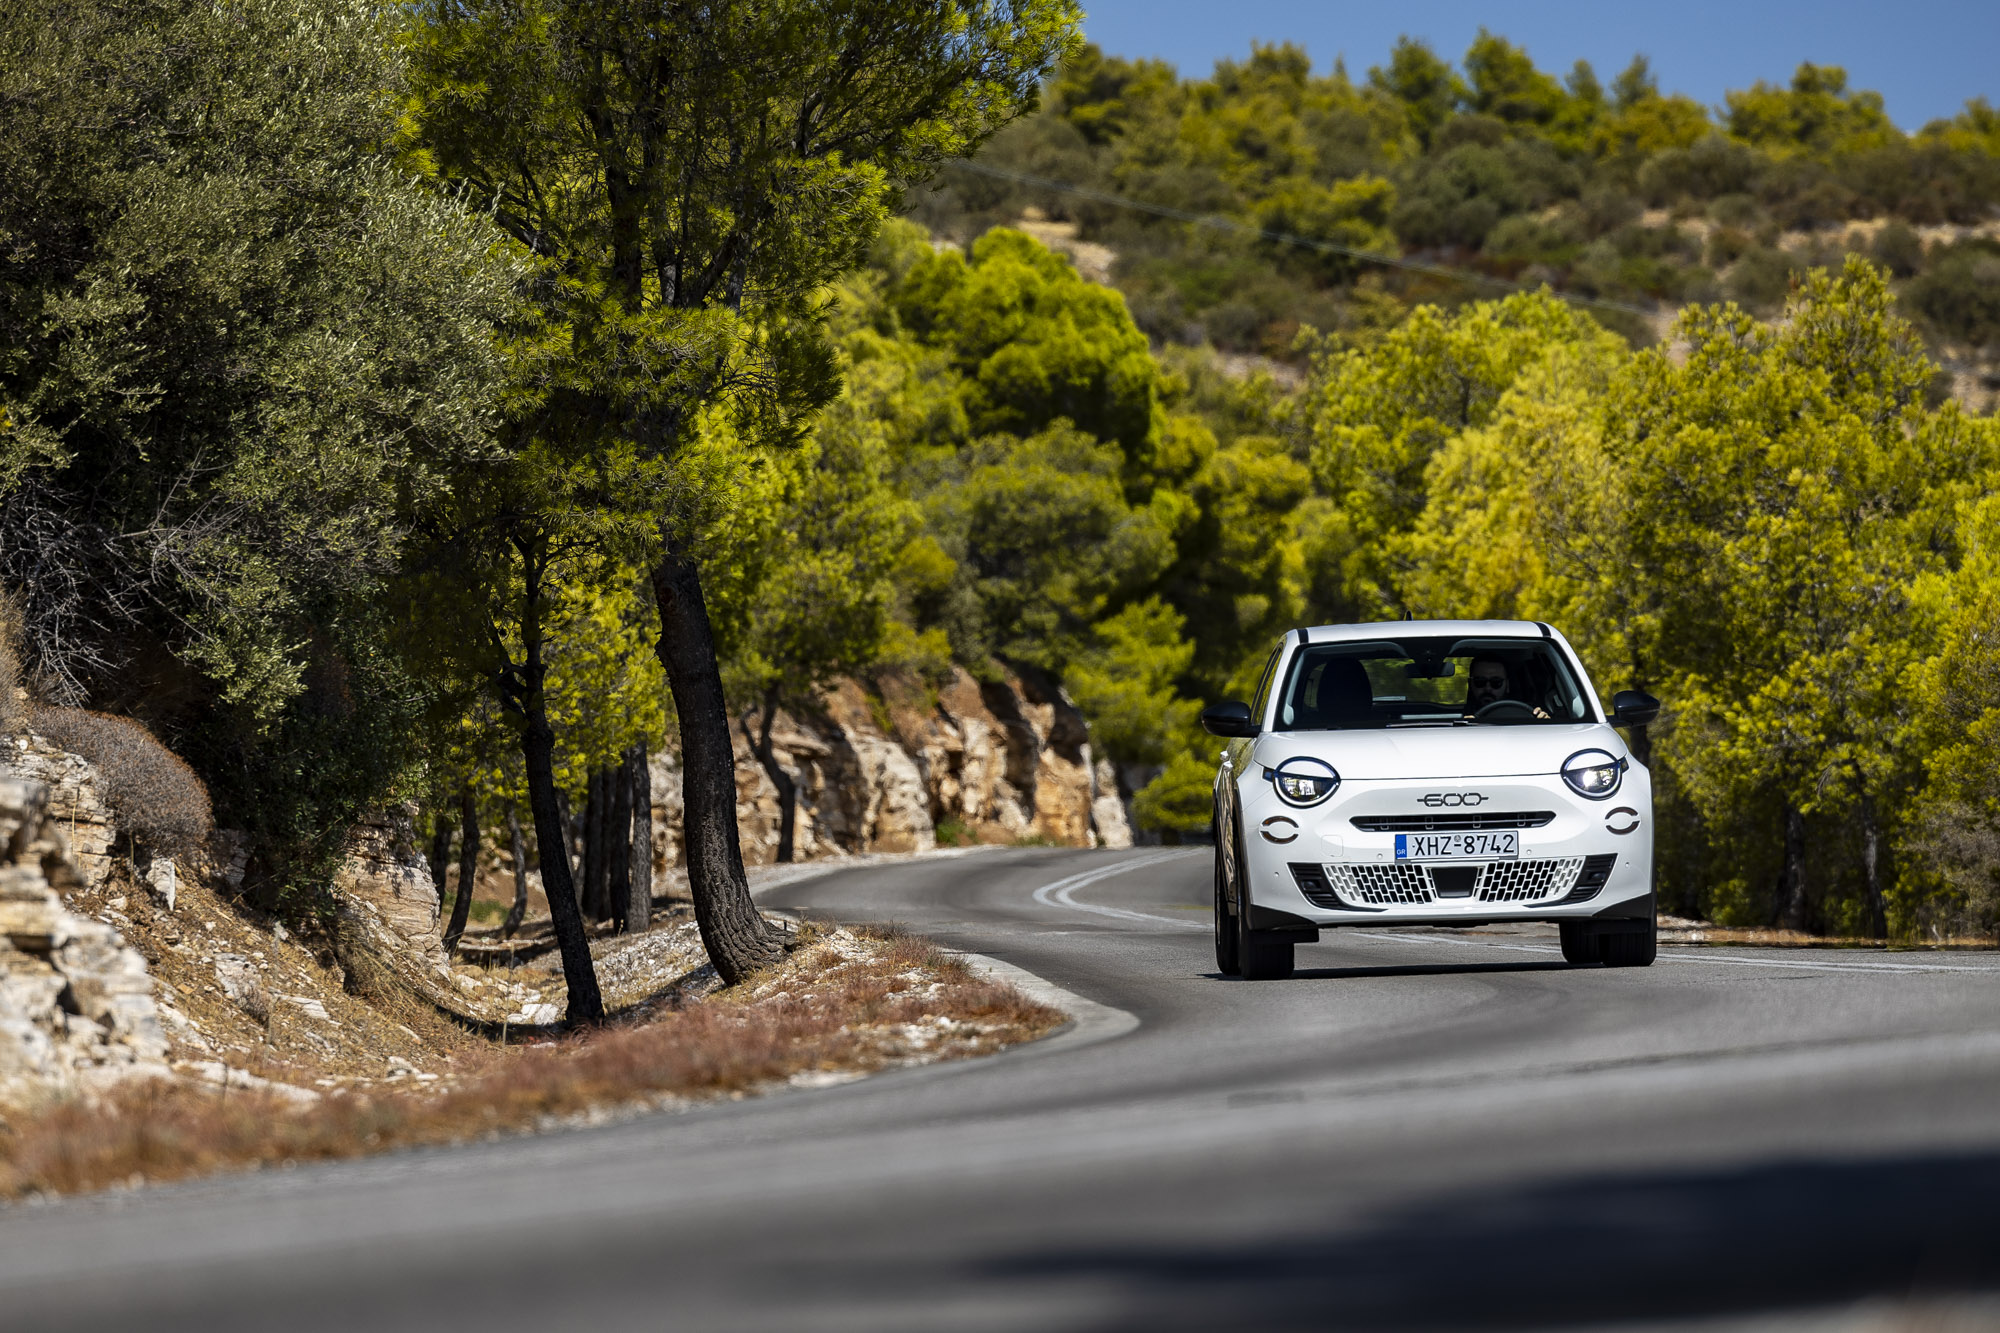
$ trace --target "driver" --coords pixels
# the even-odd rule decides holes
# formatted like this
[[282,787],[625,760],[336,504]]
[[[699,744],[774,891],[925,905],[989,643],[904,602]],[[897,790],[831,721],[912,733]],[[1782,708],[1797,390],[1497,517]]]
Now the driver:
[[[1469,665],[1466,711],[1468,716],[1477,715],[1481,709],[1499,701],[1512,699],[1509,671],[1505,663],[1491,658],[1475,658]],[[1534,717],[1545,719],[1549,716],[1544,709],[1537,707],[1533,709]]]

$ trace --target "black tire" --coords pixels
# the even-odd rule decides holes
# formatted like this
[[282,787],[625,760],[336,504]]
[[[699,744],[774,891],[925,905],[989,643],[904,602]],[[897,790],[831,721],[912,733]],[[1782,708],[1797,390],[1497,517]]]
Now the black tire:
[[1268,932],[1254,931],[1246,928],[1239,930],[1239,951],[1242,962],[1240,975],[1247,980],[1288,980],[1294,974],[1294,945],[1289,939],[1275,938]]
[[1227,867],[1223,847],[1218,839],[1214,857],[1214,937],[1216,962],[1219,970],[1226,976],[1241,975],[1236,918],[1229,909],[1226,888]]
[[1657,928],[1654,922],[1648,921],[1641,930],[1601,935],[1599,940],[1601,958],[1607,967],[1642,967],[1651,965],[1657,958]]
[[1582,921],[1564,921],[1559,923],[1561,949],[1565,961],[1573,965],[1583,965],[1596,964],[1602,961],[1599,949],[1600,937],[1591,932],[1589,923]]
[[[1239,912],[1236,919],[1237,935],[1236,953],[1241,975],[1245,980],[1278,980],[1291,978],[1294,971],[1294,945],[1290,939],[1268,932],[1254,930],[1249,927],[1246,913]],[[1239,905],[1247,906],[1247,893],[1239,883]]]

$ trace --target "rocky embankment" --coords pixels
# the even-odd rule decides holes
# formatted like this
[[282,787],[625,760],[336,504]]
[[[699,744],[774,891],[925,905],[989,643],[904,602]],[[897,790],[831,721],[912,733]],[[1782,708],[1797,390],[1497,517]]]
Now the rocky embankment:
[[[244,839],[223,829],[177,861],[155,854],[121,828],[107,782],[88,760],[17,724],[0,745],[0,1109],[93,1090],[135,1076],[315,1088],[446,1076],[469,1028],[542,1027],[558,1020],[565,998],[554,961],[448,959],[439,941],[440,900],[407,811],[388,810],[357,825],[331,883],[330,914],[313,938],[303,939],[244,899]],[[939,687],[907,682],[844,683],[824,694],[817,708],[776,720],[774,756],[798,784],[796,859],[933,850],[941,844],[1040,842],[1123,848],[1134,839],[1118,774],[1093,752],[1084,719],[1057,687],[1029,674],[981,682],[959,670]],[[629,1007],[704,986],[707,970],[683,905],[664,902],[645,936],[592,941],[611,997]],[[759,866],[777,859],[779,794],[738,732],[739,824],[746,861]],[[680,780],[671,755],[655,759],[656,885],[674,898],[680,863]]]
[[50,789],[38,781],[0,773],[0,1108],[22,1105],[47,1096],[86,1092],[129,1077],[166,1075],[169,1043],[163,1031],[144,959],[110,925],[67,908],[62,893],[84,887],[86,870],[71,848],[59,813],[51,809]]
[[[821,708],[803,716],[782,712],[773,730],[774,757],[799,785],[795,855],[800,860],[861,853],[929,851],[944,842],[967,843],[1047,842],[1075,846],[1126,847],[1135,840],[1128,814],[1129,791],[1151,774],[1119,774],[1110,762],[1094,754],[1083,716],[1055,684],[1029,673],[983,682],[957,668],[941,689],[897,679],[877,682],[877,691],[847,680],[822,695]],[[778,855],[780,796],[738,727],[736,764],[739,828],[746,862],[764,865]],[[680,865],[679,779],[670,758],[661,759],[654,775],[656,853],[663,868]]]

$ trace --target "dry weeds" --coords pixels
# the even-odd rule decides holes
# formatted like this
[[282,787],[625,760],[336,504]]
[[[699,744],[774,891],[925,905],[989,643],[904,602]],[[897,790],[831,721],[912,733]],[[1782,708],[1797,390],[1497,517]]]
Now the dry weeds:
[[309,1106],[276,1092],[204,1089],[165,1081],[131,1086],[99,1102],[71,1101],[0,1128],[0,1197],[12,1198],[177,1179],[223,1169],[319,1161],[545,1128],[574,1120],[757,1091],[785,1083],[981,1054],[1044,1034],[1066,1021],[1061,1013],[986,979],[928,941],[897,930],[822,930],[808,925],[787,962],[739,986],[691,1003],[675,990],[657,997],[619,1027],[512,1048],[488,1044],[455,1060],[456,1072],[433,1084],[330,1091]]
[[33,729],[62,748],[83,757],[97,769],[104,798],[116,813],[120,830],[136,834],[148,847],[180,857],[199,849],[213,828],[209,794],[197,774],[137,720],[72,708],[36,706],[28,714]]

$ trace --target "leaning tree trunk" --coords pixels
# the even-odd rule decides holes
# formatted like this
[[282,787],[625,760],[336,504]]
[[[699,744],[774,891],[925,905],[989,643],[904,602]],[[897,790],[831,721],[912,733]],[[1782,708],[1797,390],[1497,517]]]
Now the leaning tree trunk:
[[513,863],[514,889],[514,901],[501,927],[502,939],[511,939],[523,922],[528,904],[528,888],[525,843],[516,809],[510,804],[507,813],[507,819]]
[[1808,918],[1805,826],[1802,811],[1789,804],[1784,809],[1784,866],[1780,883],[1778,924],[1783,928],[1799,931],[1806,930]]
[[539,853],[540,870],[562,961],[568,993],[567,1020],[574,1025],[601,1021],[604,1011],[584,924],[577,902],[556,797],[553,762],[554,738],[538,689],[531,690],[527,722],[523,729],[522,745]]
[[652,827],[650,772],[646,745],[641,743],[630,748],[625,754],[626,786],[630,794],[631,817],[629,851],[629,880],[623,914],[623,930],[630,935],[646,929],[650,921],[652,890]]
[[621,756],[620,764],[605,768],[606,818],[603,829],[604,841],[601,856],[604,869],[603,916],[623,928],[629,905],[632,807],[630,777],[627,765]]
[[461,791],[461,842],[456,893],[448,927],[442,941],[445,954],[451,956],[466,927],[475,878],[479,833],[473,789],[468,783]]
[[707,953],[725,983],[732,984],[783,955],[783,941],[755,909],[744,874],[737,828],[734,758],[714,638],[697,569],[691,562],[669,551],[650,572],[662,626],[655,648],[666,673],[680,722],[686,858],[696,917]]
[[540,609],[541,589],[537,572],[531,565],[523,598],[524,612],[520,626],[524,660],[517,674],[522,750],[528,795],[536,833],[541,876],[562,963],[568,996],[567,1019],[572,1026],[602,1022],[604,1007],[572,878],[560,796],[554,777],[554,734],[547,714]]

